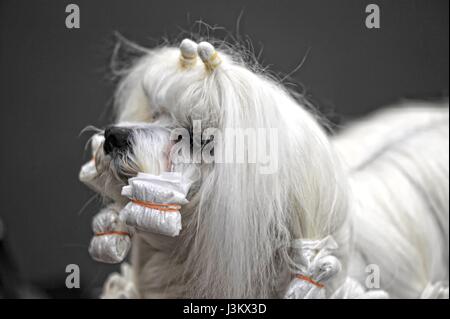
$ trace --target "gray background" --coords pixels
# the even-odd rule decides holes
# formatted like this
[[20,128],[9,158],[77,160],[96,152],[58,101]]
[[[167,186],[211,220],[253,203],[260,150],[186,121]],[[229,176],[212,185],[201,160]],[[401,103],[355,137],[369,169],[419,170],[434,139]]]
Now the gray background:
[[[251,39],[257,51],[263,46],[262,62],[275,72],[288,73],[299,63],[309,49],[309,54],[302,68],[292,78],[302,84],[308,96],[336,124],[406,97],[435,98],[448,96],[449,77],[448,68],[449,41],[448,0],[418,1],[309,0],[305,1],[217,1],[213,0],[189,1],[111,1],[73,0],[81,9],[81,29],[65,29],[65,8],[69,1],[2,1],[0,5],[0,132],[1,142],[0,215],[7,232],[7,244],[22,279],[53,297],[92,297],[109,271],[116,268],[92,262],[86,250],[91,237],[90,220],[100,207],[100,202],[91,203],[83,212],[79,212],[92,193],[79,183],[77,177],[80,167],[89,157],[83,150],[88,135],[78,136],[81,129],[89,124],[104,126],[108,121],[106,109],[110,103],[114,85],[109,79],[108,64],[114,42],[113,32],[118,31],[128,38],[146,46],[152,46],[164,36],[177,36],[181,29],[188,29],[200,18],[209,24],[222,26],[233,33],[239,15],[243,11],[240,32]],[[81,289],[69,290],[64,288],[65,266],[72,262],[81,267]],[[381,30],[367,30],[364,24],[366,4],[377,3],[381,9]]]

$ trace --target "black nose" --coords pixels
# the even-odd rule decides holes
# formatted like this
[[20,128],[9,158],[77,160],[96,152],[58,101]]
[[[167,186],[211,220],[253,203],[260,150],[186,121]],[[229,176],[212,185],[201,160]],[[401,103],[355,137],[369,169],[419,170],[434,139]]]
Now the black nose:
[[104,146],[104,152],[107,154],[111,153],[113,150],[122,151],[126,150],[130,144],[130,137],[131,129],[123,127],[114,126],[110,126],[105,129],[104,134],[105,139]]

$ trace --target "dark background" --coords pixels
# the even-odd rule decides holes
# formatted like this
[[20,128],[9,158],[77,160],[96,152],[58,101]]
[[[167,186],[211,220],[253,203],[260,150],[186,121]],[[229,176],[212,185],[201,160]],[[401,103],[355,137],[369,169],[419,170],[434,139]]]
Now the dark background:
[[[51,297],[93,297],[108,273],[117,267],[99,264],[90,259],[87,249],[91,237],[90,220],[100,207],[101,202],[95,201],[79,212],[92,195],[77,179],[80,167],[89,157],[83,150],[88,135],[79,136],[80,130],[90,123],[102,127],[108,120],[105,111],[110,103],[114,85],[109,79],[108,65],[114,42],[113,32],[118,31],[128,38],[145,46],[152,46],[164,37],[176,37],[183,30],[190,29],[198,19],[234,32],[241,12],[240,34],[250,38],[257,52],[264,46],[261,62],[276,73],[286,74],[293,70],[309,50],[305,63],[291,78],[301,84],[309,97],[336,124],[406,97],[413,98],[436,98],[448,96],[449,78],[448,56],[449,52],[449,0],[405,1],[322,0],[294,1],[218,1],[214,0],[190,1],[112,1],[74,0],[81,10],[81,28],[69,30],[65,27],[65,8],[69,1],[0,1],[0,162],[0,216],[7,236],[0,249],[0,269],[10,267],[13,271],[4,271],[3,286],[10,282],[31,285]],[[374,2],[381,7],[381,30],[365,29],[365,6]],[[81,289],[65,289],[65,266],[74,263],[81,268]],[[16,266],[7,263],[12,257]],[[5,246],[10,255],[5,257]]]

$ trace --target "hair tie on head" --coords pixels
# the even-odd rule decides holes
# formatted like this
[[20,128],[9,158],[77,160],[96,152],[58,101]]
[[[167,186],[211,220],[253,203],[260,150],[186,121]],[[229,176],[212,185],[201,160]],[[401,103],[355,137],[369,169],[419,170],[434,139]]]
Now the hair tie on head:
[[201,42],[198,46],[197,51],[207,70],[212,71],[220,65],[222,61],[218,53],[215,49],[214,46],[207,42]]
[[181,42],[180,47],[180,63],[183,68],[188,68],[192,67],[196,64],[197,58],[197,44],[193,41],[189,39],[185,39]]

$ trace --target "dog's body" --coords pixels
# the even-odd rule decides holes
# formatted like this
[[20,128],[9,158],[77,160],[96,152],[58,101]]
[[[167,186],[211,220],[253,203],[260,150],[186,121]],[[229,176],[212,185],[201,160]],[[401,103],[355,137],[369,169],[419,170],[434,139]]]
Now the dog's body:
[[[176,298],[180,297],[243,298],[283,297],[296,267],[290,246],[293,239],[320,239],[331,235],[339,247],[332,253],[340,262],[339,271],[325,283],[326,296],[329,297],[351,277],[366,287],[367,266],[375,265],[381,280],[380,288],[393,297],[448,296],[449,192],[448,142],[449,126],[448,104],[437,107],[405,107],[383,113],[351,126],[335,137],[329,138],[314,117],[276,81],[250,70],[241,62],[223,52],[216,53],[207,45],[200,45],[197,50],[201,60],[194,54],[192,60],[175,48],[165,47],[149,51],[129,71],[120,84],[117,95],[117,125],[131,130],[130,151],[106,154],[101,150],[97,153],[98,171],[108,177],[105,191],[111,199],[122,204],[126,202],[118,193],[128,178],[140,171],[157,174],[165,170],[178,171],[195,181],[188,196],[190,202],[182,208],[183,230],[177,238],[139,231],[134,235],[131,261],[132,277],[113,276],[105,286],[104,297]],[[255,128],[275,129],[277,133],[276,156],[276,171],[262,173],[257,163],[175,163],[166,150],[171,143],[154,130],[172,130],[178,127],[193,131],[193,120],[201,120],[202,129]],[[229,147],[228,140],[214,140],[214,156]],[[258,145],[267,140],[266,136],[258,140]]]
[[369,273],[361,271],[365,265],[374,264],[380,267],[381,288],[389,292],[391,297],[401,297],[416,298],[431,284],[442,281],[448,286],[448,246],[449,242],[448,229],[449,224],[448,217],[449,204],[448,159],[449,151],[447,142],[449,134],[448,109],[443,105],[439,106],[421,103],[405,103],[399,108],[389,109],[356,124],[334,138],[334,145],[347,165],[351,191],[352,204],[351,217],[353,221],[354,239],[354,248],[350,257],[352,265],[350,274],[364,283]]

